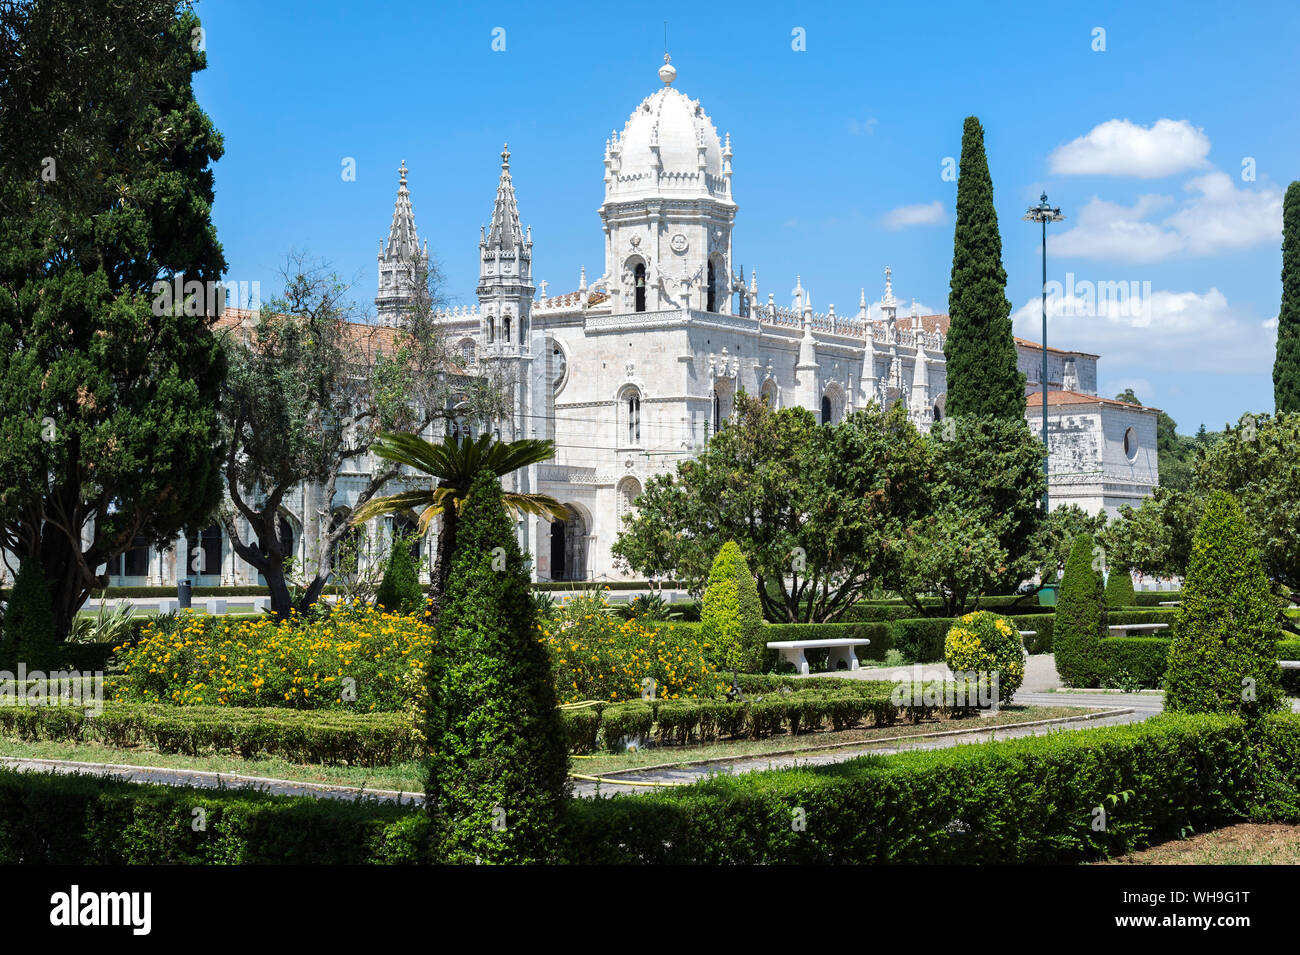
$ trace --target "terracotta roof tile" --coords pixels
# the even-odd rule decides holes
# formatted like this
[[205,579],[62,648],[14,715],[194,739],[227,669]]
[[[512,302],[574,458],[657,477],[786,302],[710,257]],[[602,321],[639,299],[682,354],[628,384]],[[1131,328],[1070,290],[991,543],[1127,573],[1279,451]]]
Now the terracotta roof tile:
[[[1072,391],[1048,391],[1047,398],[1049,407],[1073,405],[1097,404],[1127,408],[1137,410],[1159,413],[1160,409],[1141,405],[1135,405],[1125,401]],[[1026,404],[1028,409],[1041,408],[1042,399],[1041,392],[1035,391],[1026,396]]]

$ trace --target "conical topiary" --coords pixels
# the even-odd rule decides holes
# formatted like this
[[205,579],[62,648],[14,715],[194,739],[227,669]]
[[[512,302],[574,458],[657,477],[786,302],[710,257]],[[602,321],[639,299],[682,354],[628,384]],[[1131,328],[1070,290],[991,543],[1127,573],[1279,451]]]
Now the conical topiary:
[[1097,687],[1100,676],[1100,643],[1106,632],[1106,610],[1099,554],[1095,554],[1096,546],[1090,535],[1082,534],[1076,538],[1069,555],[1057,600],[1053,626],[1053,650],[1057,672],[1067,685],[1080,688]]
[[425,607],[425,600],[418,578],[418,569],[406,543],[395,537],[383,579],[375,597],[375,605],[388,611],[406,614],[422,613]]
[[430,750],[426,788],[434,861],[520,863],[555,861],[562,822],[569,798],[567,743],[557,704],[550,661],[540,636],[528,577],[496,476],[486,469],[474,477],[460,511],[455,551],[436,629],[436,649],[430,664],[427,733]]
[[1125,567],[1116,567],[1112,566],[1106,581],[1105,592],[1105,603],[1108,609],[1113,610],[1136,606],[1136,595],[1130,570]]
[[1238,502],[1225,491],[1212,492],[1194,538],[1166,672],[1165,709],[1192,712],[1230,712],[1252,719],[1280,708],[1282,703],[1276,647],[1280,634],[1277,605],[1259,557],[1254,538]]
[[701,606],[701,636],[710,646],[710,657],[719,669],[761,672],[765,648],[761,604],[755,579],[739,546],[735,541],[728,541],[719,551],[712,566]]

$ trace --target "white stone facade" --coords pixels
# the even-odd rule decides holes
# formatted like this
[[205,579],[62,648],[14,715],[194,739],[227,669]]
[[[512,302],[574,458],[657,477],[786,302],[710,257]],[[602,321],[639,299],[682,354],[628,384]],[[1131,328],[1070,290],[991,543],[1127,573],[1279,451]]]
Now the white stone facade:
[[[729,134],[721,138],[700,104],[675,88],[676,72],[666,56],[658,87],[606,142],[603,158],[605,193],[598,215],[604,235],[604,272],[589,282],[582,267],[577,292],[547,296],[547,282],[533,283],[531,230],[522,229],[506,148],[491,219],[481,236],[476,305],[445,310],[439,316],[471,372],[493,362],[516,382],[513,420],[490,423],[502,439],[535,437],[555,440],[556,458],[513,478],[516,487],[552,495],[570,507],[574,517],[554,526],[530,517],[520,522],[520,542],[531,554],[538,580],[599,580],[621,576],[610,554],[623,518],[648,480],[696,454],[728,419],[739,390],[762,396],[776,407],[802,406],[828,422],[873,402],[904,402],[913,421],[925,431],[943,414],[947,386],[944,353],[947,315],[901,315],[887,268],[883,298],[868,307],[864,290],[853,313],[815,312],[809,291],[797,276],[788,300],[760,290],[756,273],[739,267],[733,237],[738,208],[732,192],[732,147]],[[1092,512],[1138,501],[1155,484],[1155,412],[1096,398],[1096,355],[1050,350],[1048,389],[1092,400],[1054,399],[1050,416],[1053,505],[1076,503]],[[380,322],[392,324],[406,300],[403,285],[412,255],[428,257],[419,247],[404,162],[389,237],[380,249],[376,303]],[[285,522],[300,559],[321,515],[350,510],[364,484],[368,460],[340,480],[328,508],[306,487],[285,501]],[[109,572],[111,584],[174,583],[175,561],[144,547]],[[235,557],[223,536],[211,542],[208,573],[190,576],[201,584],[255,584],[258,573]],[[1017,340],[1028,394],[1040,390],[1041,354],[1034,343]],[[391,533],[391,520],[366,529],[375,545]],[[1036,430],[1041,419],[1036,399],[1029,399],[1025,415]],[[1123,451],[1127,433],[1137,455]]]

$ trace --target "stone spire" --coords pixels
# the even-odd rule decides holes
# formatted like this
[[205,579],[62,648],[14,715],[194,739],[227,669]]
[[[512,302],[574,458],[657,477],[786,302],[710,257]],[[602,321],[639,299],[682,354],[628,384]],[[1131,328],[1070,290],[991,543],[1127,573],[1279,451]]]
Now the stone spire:
[[505,251],[513,251],[524,243],[517,205],[509,168],[509,155],[508,144],[503,147],[501,173],[490,226],[487,238],[487,248],[492,249],[501,249]]
[[378,259],[378,293],[375,300],[379,321],[386,324],[395,324],[403,311],[415,298],[415,284],[421,271],[427,269],[428,262],[427,241],[424,250],[420,248],[407,181],[408,170],[403,159],[399,169],[399,185],[388,240],[381,243]]
[[897,301],[894,296],[892,288],[892,271],[890,267],[886,267],[885,272],[886,281],[884,294],[881,300],[882,311],[885,322],[892,325],[897,317]]
[[419,251],[418,237],[407,182],[407,168],[403,159],[399,171],[399,187],[384,258],[408,260]]

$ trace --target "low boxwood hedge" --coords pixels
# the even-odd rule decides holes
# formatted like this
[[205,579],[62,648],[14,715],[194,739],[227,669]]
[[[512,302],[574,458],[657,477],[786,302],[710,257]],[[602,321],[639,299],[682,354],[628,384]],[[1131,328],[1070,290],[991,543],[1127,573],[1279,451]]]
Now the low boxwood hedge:
[[[568,853],[570,862],[683,864],[1072,863],[1122,853],[1174,836],[1189,825],[1198,831],[1257,814],[1260,798],[1244,723],[1232,717],[1169,715],[1145,723],[882,757],[870,756],[838,764],[733,776],[723,775],[680,789],[575,802],[569,826]],[[1294,811],[1300,737],[1291,716],[1270,718],[1271,757],[1283,767],[1269,778],[1269,807],[1279,815]],[[1107,813],[1105,829],[1093,828],[1099,807]]]
[[[1074,863],[1130,851],[1177,835],[1189,825],[1199,831],[1242,820],[1300,823],[1300,717],[1289,713],[1267,717],[1249,736],[1243,722],[1231,716],[1166,714],[1141,723],[887,756],[869,756],[838,764],[711,778],[695,785],[641,795],[572,800],[559,854],[569,863],[852,863]],[[373,802],[274,796],[257,791],[145,785],[86,775],[38,774],[0,769],[0,864],[344,864],[429,862],[426,815],[420,809]],[[1106,827],[1093,827],[1099,808],[1106,813]],[[201,808],[205,826],[193,826]]]
[[0,734],[25,741],[97,742],[116,748],[148,744],[162,752],[197,756],[212,752],[230,752],[249,759],[260,755],[278,756],[294,762],[380,766],[417,758],[420,754],[410,721],[401,713],[352,713],[334,710],[303,711],[275,708],[146,705],[108,702],[98,716],[87,716],[83,710],[68,706],[0,706]]
[[214,789],[138,784],[91,775],[36,774],[0,769],[0,864],[204,864],[399,864],[426,861],[427,828],[424,813],[405,806],[379,804],[375,802],[275,796],[249,789]]
[[[1100,642],[1101,665],[1099,682],[1102,687],[1156,689],[1162,688],[1172,637],[1107,637]],[[1283,640],[1278,643],[1277,660],[1300,660],[1300,640]],[[1288,669],[1282,671],[1282,686],[1287,695],[1300,696],[1300,671]]]

